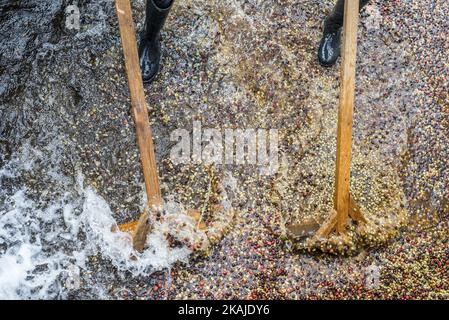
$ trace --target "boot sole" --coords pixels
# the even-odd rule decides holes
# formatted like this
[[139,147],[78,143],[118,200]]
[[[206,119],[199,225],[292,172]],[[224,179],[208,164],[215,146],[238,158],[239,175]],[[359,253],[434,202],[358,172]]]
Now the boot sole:
[[160,72],[161,68],[160,65],[158,69],[156,72],[152,77],[148,79],[143,79],[142,77],[143,84],[148,84],[152,83]]
[[335,62],[331,63],[325,63],[318,59],[319,64],[323,67],[328,68],[332,67],[337,63],[338,59]]

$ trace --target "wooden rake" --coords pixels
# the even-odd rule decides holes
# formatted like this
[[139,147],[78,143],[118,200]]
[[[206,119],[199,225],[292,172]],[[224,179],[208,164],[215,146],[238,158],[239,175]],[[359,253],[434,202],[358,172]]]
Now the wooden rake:
[[138,251],[143,251],[148,233],[150,232],[151,226],[150,216],[155,216],[162,211],[163,201],[161,193],[152,135],[144,92],[138,54],[137,45],[131,9],[130,0],[115,0],[126,69],[127,73],[132,107],[132,112],[135,124],[138,145],[140,152],[140,156],[148,202],[147,208],[138,221],[119,226],[120,230],[131,233],[133,240],[133,247]]
[[343,49],[342,58],[341,81],[337,131],[336,171],[335,180],[334,209],[328,221],[324,223],[316,233],[316,237],[322,238],[328,236],[335,228],[339,235],[343,235],[346,231],[347,224],[350,216],[355,221],[361,223],[366,223],[367,221],[356,203],[350,194],[350,173],[352,141],[353,109],[355,94],[356,60],[357,54],[357,35],[359,19],[359,0],[345,0],[344,14]]
[[[160,186],[151,130],[149,123],[149,119],[143,86],[140,67],[135,33],[130,2],[130,0],[115,0],[116,8],[119,24],[125,62],[131,99],[133,117],[134,119],[144,178],[148,202],[145,212],[140,217],[138,221],[128,223],[120,225],[119,229],[132,235],[133,246],[136,251],[143,252],[145,245],[147,236],[151,230],[153,219],[160,219],[162,222],[163,201]],[[206,232],[206,226],[199,211],[193,209],[189,209],[186,214],[197,224],[197,231]],[[209,240],[214,239],[225,232],[216,226],[211,229],[216,232],[207,232]]]
[[[349,217],[359,223],[367,223],[366,219],[350,194],[350,172],[352,140],[353,109],[355,93],[356,59],[357,51],[357,34],[359,18],[359,0],[346,0],[344,10],[343,43],[341,74],[341,80],[339,104],[337,132],[336,168],[335,179],[334,207],[328,220],[319,227],[315,234],[315,238],[326,238],[332,231],[336,230],[339,235],[345,234]],[[293,236],[301,236],[310,231],[310,227],[307,222],[306,224],[288,226],[288,229]]]

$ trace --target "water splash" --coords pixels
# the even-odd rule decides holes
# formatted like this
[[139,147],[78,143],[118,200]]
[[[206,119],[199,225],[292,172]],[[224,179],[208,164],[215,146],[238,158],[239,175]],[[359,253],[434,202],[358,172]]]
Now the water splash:
[[[126,272],[134,276],[148,275],[157,270],[168,268],[177,261],[186,261],[192,251],[184,247],[171,248],[162,232],[155,230],[148,238],[148,249],[139,254],[133,250],[129,235],[122,232],[113,232],[111,227],[117,224],[109,204],[91,186],[85,186],[83,173],[79,171],[74,179],[61,174],[55,155],[58,149],[55,142],[47,148],[52,156],[26,145],[0,170],[0,298],[6,299],[29,298],[66,298],[71,289],[78,289],[82,281],[83,290],[105,293],[101,284],[92,284],[88,278],[83,279],[83,274],[90,269],[89,257],[100,256],[109,262],[122,277]],[[45,188],[39,197],[34,197],[26,177],[32,176],[37,179],[39,167],[44,162],[51,163],[51,168],[45,169]],[[129,259],[132,255],[137,256],[136,260]]]

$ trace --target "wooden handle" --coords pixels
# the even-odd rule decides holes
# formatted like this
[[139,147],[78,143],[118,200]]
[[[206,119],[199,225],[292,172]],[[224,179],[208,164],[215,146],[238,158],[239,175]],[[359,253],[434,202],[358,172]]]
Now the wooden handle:
[[130,0],[115,0],[117,12],[127,74],[132,106],[132,112],[136,127],[136,131],[147,195],[149,204],[158,207],[162,204],[162,200],[154,150],[152,134],[149,122],[148,110],[147,110],[138,55],[137,45],[132,16]]
[[359,17],[359,0],[346,0],[344,10],[343,43],[340,96],[338,116],[337,141],[335,192],[334,207],[337,212],[337,232],[341,234],[345,231],[349,213],[350,193],[350,175],[352,135],[353,110],[355,85],[357,42],[357,33]]

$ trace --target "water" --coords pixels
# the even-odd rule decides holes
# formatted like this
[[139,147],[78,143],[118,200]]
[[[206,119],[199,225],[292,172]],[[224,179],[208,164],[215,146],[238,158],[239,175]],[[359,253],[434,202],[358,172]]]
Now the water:
[[[130,273],[134,276],[147,275],[157,270],[170,267],[173,263],[180,260],[184,261],[190,256],[190,250],[184,247],[171,249],[162,233],[155,231],[148,239],[148,249],[141,254],[134,252],[129,235],[121,232],[112,232],[110,228],[116,224],[110,206],[92,187],[84,185],[84,177],[80,170],[74,178],[65,176],[58,171],[57,162],[50,164],[51,168],[41,178],[41,182],[50,187],[42,189],[40,199],[35,199],[29,189],[27,181],[19,182],[23,177],[37,169],[38,164],[46,160],[48,155],[26,145],[3,167],[0,173],[0,238],[0,298],[8,299],[25,298],[65,298],[71,289],[78,289],[79,283],[83,281],[83,290],[100,290],[95,285],[78,278],[89,269],[89,257],[100,255],[114,267],[117,272]],[[57,145],[46,147],[53,152],[57,152]],[[138,260],[130,260],[131,255],[139,256]],[[6,187],[13,180],[13,187]]]

